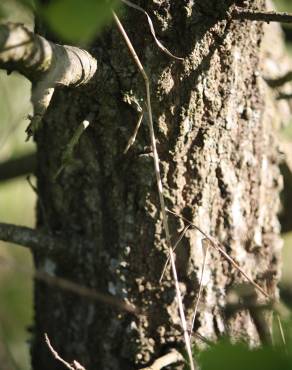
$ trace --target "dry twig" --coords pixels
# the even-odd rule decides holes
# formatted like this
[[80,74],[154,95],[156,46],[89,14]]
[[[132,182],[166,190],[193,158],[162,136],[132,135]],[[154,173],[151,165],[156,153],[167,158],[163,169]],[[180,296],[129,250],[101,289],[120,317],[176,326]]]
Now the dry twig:
[[117,308],[119,310],[127,312],[134,315],[138,315],[141,311],[132,304],[126,302],[114,296],[107,294],[102,293],[96,290],[83,285],[79,284],[67,279],[56,276],[51,275],[45,272],[46,271],[36,270],[33,272],[29,270],[14,264],[12,261],[7,261],[5,257],[0,257],[0,265],[16,268],[21,271],[30,276],[49,285],[77,295],[91,301],[98,302]]
[[175,264],[175,258],[171,242],[164,199],[163,192],[163,187],[160,173],[159,158],[156,145],[156,141],[154,132],[150,89],[150,85],[148,77],[140,60],[124,28],[114,11],[113,16],[117,26],[126,43],[127,46],[144,80],[147,100],[148,123],[153,154],[155,171],[159,197],[160,205],[162,213],[162,217],[163,225],[166,236],[167,244],[169,252],[172,270],[176,291],[181,323],[183,331],[186,348],[190,364],[191,370],[195,369],[194,361],[192,355],[190,339],[188,333],[186,320],[183,307],[182,299]]
[[201,274],[199,285],[199,290],[197,296],[197,298],[193,315],[191,322],[190,333],[190,337],[191,337],[193,330],[194,325],[199,304],[199,303],[201,296],[203,280],[204,272],[207,258],[209,247],[209,242],[206,238],[202,240],[202,246],[204,250],[204,256]]
[[156,36],[155,30],[151,18],[147,12],[141,7],[135,4],[128,0],[120,0],[124,3],[130,7],[131,7],[142,12],[146,15],[150,30],[153,37],[158,47],[165,53],[169,56],[175,59],[179,60],[183,60],[183,58],[179,57],[176,56],[169,51],[159,40]]
[[[175,251],[178,245],[184,236],[186,232],[190,227],[190,225],[187,225],[183,230],[180,235],[173,248],[173,251]],[[170,258],[169,254],[168,257],[163,268],[159,281],[160,284],[163,278],[169,262]]]
[[70,364],[61,357],[51,344],[48,336],[46,332],[44,335],[45,337],[45,341],[50,351],[55,359],[60,362],[66,367],[70,370],[86,370],[78,361],[74,360],[73,360],[72,364]]
[[126,147],[123,153],[124,154],[126,154],[130,148],[134,143],[139,129],[143,118],[143,112],[140,112],[139,115],[139,117],[135,128],[133,133],[129,139]]
[[97,301],[119,309],[135,315],[139,314],[139,310],[132,304],[127,303],[113,296],[104,294],[93,289],[80,284],[74,282],[70,280],[55,276],[50,275],[45,272],[37,270],[34,274],[34,277],[38,280],[42,281],[49,285],[54,286],[63,290],[71,292],[79,296],[93,301]]
[[80,138],[91,123],[94,119],[94,115],[91,111],[88,115],[78,126],[67,144],[62,154],[61,159],[61,163],[57,171],[54,176],[54,181],[56,181],[59,176],[64,169],[73,161],[73,156],[74,150],[77,145],[79,142]]
[[167,212],[168,212],[183,220],[189,224],[194,228],[200,232],[210,243],[213,248],[220,252],[226,260],[232,264],[253,286],[259,291],[267,298],[270,299],[270,297],[267,292],[250,277],[246,274],[244,270],[235,262],[233,258],[228,255],[224,250],[220,243],[216,240],[207,234],[200,228],[184,217],[168,209],[167,208]]
[[[218,241],[214,239],[210,236],[206,234],[203,230],[184,217],[168,209],[167,208],[167,212],[168,212],[183,220],[200,232],[209,242],[213,248],[217,250],[228,262],[232,264],[233,267],[237,270],[259,291],[267,298],[271,301],[273,301],[272,300],[268,293],[248,275],[245,272],[234,260],[233,258],[228,255]],[[281,322],[281,319],[279,313],[277,313],[277,320],[282,340],[284,346],[286,346],[286,342],[285,335]]]

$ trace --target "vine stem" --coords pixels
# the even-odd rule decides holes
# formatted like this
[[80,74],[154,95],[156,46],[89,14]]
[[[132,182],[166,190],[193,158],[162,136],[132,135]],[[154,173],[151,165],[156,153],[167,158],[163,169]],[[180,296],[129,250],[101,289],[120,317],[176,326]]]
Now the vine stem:
[[152,108],[151,103],[150,85],[148,76],[123,26],[115,12],[113,11],[114,20],[140,72],[143,77],[145,83],[147,103],[148,123],[154,160],[154,165],[158,190],[160,205],[162,213],[162,219],[168,247],[169,255],[175,287],[178,304],[181,323],[183,330],[185,344],[191,370],[195,370],[195,367],[191,349],[191,344],[187,328],[187,324],[183,307],[182,297],[179,285],[179,283],[175,263],[175,255],[171,244],[170,235],[163,192],[163,188],[160,171],[159,161],[153,124]]

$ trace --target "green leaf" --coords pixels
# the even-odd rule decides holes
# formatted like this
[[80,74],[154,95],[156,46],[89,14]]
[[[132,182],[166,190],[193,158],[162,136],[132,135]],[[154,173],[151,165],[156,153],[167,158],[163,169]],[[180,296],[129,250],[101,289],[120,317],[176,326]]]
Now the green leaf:
[[200,362],[202,370],[281,370],[292,370],[292,359],[285,355],[282,349],[268,348],[263,348],[251,350],[246,345],[242,344],[231,345],[230,343],[222,342],[209,349],[200,354]]
[[82,43],[88,42],[93,39],[100,30],[111,18],[111,9],[117,6],[118,1],[116,0],[109,1],[105,0],[54,0],[43,10],[44,18],[48,21],[50,28],[66,41]]

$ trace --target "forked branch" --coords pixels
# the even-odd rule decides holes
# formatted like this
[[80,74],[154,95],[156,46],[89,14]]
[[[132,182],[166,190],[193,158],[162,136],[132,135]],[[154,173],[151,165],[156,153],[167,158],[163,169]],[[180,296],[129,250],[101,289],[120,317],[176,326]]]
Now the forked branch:
[[68,245],[70,245],[70,251],[73,254],[87,247],[92,248],[93,246],[91,241],[74,235],[74,238],[69,240],[65,237],[51,234],[44,231],[33,229],[28,227],[15,225],[6,223],[0,223],[0,240],[11,243],[17,244],[28,248],[37,253],[40,253],[47,256],[55,256],[66,253],[68,257]]
[[49,254],[57,249],[65,243],[60,239],[38,230],[35,230],[27,227],[21,226],[5,223],[0,223],[0,240],[11,243],[17,244],[22,246],[27,247],[36,252],[45,252]]
[[57,85],[61,85],[65,86],[86,84],[92,78],[96,71],[97,67],[97,62],[87,51],[73,46],[61,45],[55,44],[36,34],[30,31],[22,24],[8,23],[0,26],[0,68],[4,69],[10,72],[15,71],[19,72],[33,82],[36,82],[45,77],[48,83],[50,82],[50,87],[54,87]]
[[0,68],[7,70],[9,72],[16,71],[22,74],[32,82],[32,91],[31,100],[34,110],[34,114],[31,120],[31,124],[27,131],[29,137],[33,135],[39,127],[40,123],[53,95],[55,86],[77,86],[88,83],[96,73],[97,67],[97,61],[85,50],[73,46],[61,45],[55,44],[38,35],[31,32],[22,24],[9,23],[0,26]]
[[86,370],[78,361],[74,360],[73,361],[71,364],[63,359],[53,347],[47,334],[47,333],[44,334],[45,340],[45,341],[53,357],[58,361],[64,365],[64,367],[65,367],[70,370]]

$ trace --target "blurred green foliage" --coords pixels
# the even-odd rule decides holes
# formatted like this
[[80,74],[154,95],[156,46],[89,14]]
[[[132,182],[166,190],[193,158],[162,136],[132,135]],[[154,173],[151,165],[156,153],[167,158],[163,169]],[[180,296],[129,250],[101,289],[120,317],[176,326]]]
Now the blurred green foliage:
[[205,351],[200,352],[198,359],[202,370],[278,370],[292,370],[292,358],[291,353],[287,354],[283,348],[272,348],[264,347],[251,350],[243,343],[232,344],[224,340],[212,346],[211,346]]
[[[24,14],[31,14],[31,10],[36,10],[41,20],[47,23],[49,27],[61,40],[73,43],[84,44],[91,41],[105,25],[109,23],[112,17],[112,10],[116,10],[120,4],[120,0],[52,0],[45,5],[41,1],[35,0],[18,0],[19,7],[11,13],[9,1],[5,0],[1,0],[0,5],[0,17],[7,21],[12,15],[16,16],[20,9],[24,10]],[[16,0],[11,0],[12,3],[16,3]],[[22,23],[26,24],[29,23],[25,21]]]
[[45,19],[48,21],[50,28],[65,40],[67,41],[74,42],[83,43],[91,41],[105,24],[108,23],[112,16],[110,10],[116,8],[118,1],[96,0],[56,0],[50,2],[48,6],[40,9]]
[[292,1],[290,0],[274,0],[274,2],[277,8],[277,10],[287,12],[292,12]]

